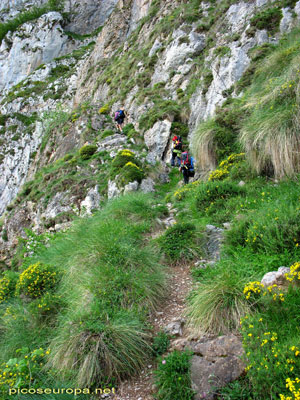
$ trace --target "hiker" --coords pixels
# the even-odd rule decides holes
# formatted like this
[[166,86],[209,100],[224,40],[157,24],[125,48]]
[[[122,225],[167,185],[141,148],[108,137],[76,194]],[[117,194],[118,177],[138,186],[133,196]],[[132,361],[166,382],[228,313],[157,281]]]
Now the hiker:
[[179,170],[182,172],[184,180],[184,184],[188,184],[189,183],[189,179],[190,177],[194,177],[195,173],[194,166],[194,160],[187,151],[183,151],[180,158],[180,165]]
[[115,120],[117,128],[120,132],[121,134],[123,133],[122,126],[127,115],[123,107],[122,107],[117,111],[115,113],[114,120]]
[[180,157],[182,150],[182,139],[180,136],[176,136],[176,134],[172,139],[173,143],[172,147],[172,151],[171,166],[175,166],[175,162],[176,164],[176,166],[180,166]]

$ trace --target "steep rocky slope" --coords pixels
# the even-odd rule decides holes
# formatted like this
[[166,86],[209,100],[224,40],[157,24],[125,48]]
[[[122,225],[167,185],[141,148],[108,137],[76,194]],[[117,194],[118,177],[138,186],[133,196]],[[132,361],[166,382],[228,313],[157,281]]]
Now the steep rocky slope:
[[[198,124],[213,115],[217,107],[229,97],[238,95],[236,84],[243,76],[247,76],[251,62],[251,49],[277,42],[279,37],[297,25],[300,18],[300,2],[280,1],[275,4],[267,1],[245,2],[222,1],[216,2],[204,2],[132,0],[127,2],[121,0],[97,2],[64,2],[66,14],[51,12],[34,21],[23,23],[12,33],[8,32],[2,41],[0,72],[2,91],[1,101],[0,212],[3,216],[1,247],[8,249],[26,226],[37,230],[69,220],[72,215],[81,214],[81,204],[87,204],[93,192],[97,199],[110,193],[110,197],[120,192],[109,169],[110,162],[120,148],[131,148],[141,160],[144,166],[163,162],[155,177],[164,176],[164,163],[170,158],[171,132],[177,132],[189,141]],[[118,138],[109,114],[120,106],[124,105],[130,117],[128,122],[132,123],[127,137]],[[9,2],[1,6],[2,20],[7,21],[33,5],[42,6],[42,2]],[[96,144],[99,157],[81,165],[77,153],[85,143]],[[104,24],[101,32],[94,32],[95,36],[81,35],[90,33]]]

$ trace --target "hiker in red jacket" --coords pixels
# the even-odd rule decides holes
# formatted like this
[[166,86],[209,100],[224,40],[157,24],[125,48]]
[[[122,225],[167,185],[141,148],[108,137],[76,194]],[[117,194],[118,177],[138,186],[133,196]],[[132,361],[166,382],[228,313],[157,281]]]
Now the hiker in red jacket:
[[175,162],[177,167],[178,166],[180,165],[180,157],[182,150],[182,139],[180,136],[176,136],[176,134],[172,139],[173,142],[172,151],[171,166],[175,166]]
[[179,170],[182,172],[184,180],[184,184],[188,184],[189,183],[189,179],[190,177],[194,177],[195,173],[194,166],[194,160],[187,151],[183,151],[181,154],[180,161],[180,165]]

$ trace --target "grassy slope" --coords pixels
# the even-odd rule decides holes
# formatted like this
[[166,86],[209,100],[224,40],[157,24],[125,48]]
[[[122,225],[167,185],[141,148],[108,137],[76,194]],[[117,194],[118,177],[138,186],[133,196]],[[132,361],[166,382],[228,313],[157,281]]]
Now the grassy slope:
[[[33,349],[51,347],[46,362],[52,369],[50,377],[37,367],[33,376],[34,384],[51,386],[57,375],[62,379],[57,385],[75,384],[88,385],[115,384],[114,378],[127,376],[140,369],[145,361],[145,354],[150,354],[150,328],[146,320],[149,310],[155,308],[163,296],[164,282],[164,271],[155,245],[148,242],[149,233],[156,228],[156,217],[162,218],[166,211],[161,204],[167,189],[161,187],[156,197],[131,195],[109,203],[99,214],[77,222],[72,230],[51,239],[47,246],[43,245],[44,237],[33,237],[26,244],[34,253],[9,277],[11,288],[7,289],[5,281],[1,280],[1,339],[0,346],[3,362],[14,356],[17,349],[23,348],[24,356],[19,353],[16,364],[21,364]],[[249,398],[268,399],[286,391],[285,378],[299,376],[299,363],[294,350],[292,355],[290,348],[299,341],[298,318],[299,295],[297,290],[290,290],[284,302],[275,302],[267,296],[255,304],[246,300],[243,293],[244,285],[251,280],[260,280],[265,272],[293,264],[299,258],[299,185],[297,180],[286,180],[277,184],[250,172],[249,164],[243,161],[232,167],[229,176],[223,181],[190,185],[167,196],[166,201],[172,201],[180,211],[178,215],[178,232],[183,233],[182,253],[169,251],[174,231],[159,244],[166,260],[171,257],[171,262],[193,257],[201,246],[198,236],[208,222],[220,225],[224,222],[232,222],[232,228],[227,234],[222,260],[212,269],[193,271],[195,278],[200,284],[191,299],[190,323],[194,328],[221,333],[238,328],[240,317],[249,312],[250,323],[244,326],[245,346],[254,360],[264,364],[251,366],[246,379],[226,389],[223,395],[231,399]],[[239,147],[235,140],[241,131],[241,142],[248,146],[258,142],[260,148],[270,149],[269,130],[261,130],[262,125],[273,129],[274,123],[283,128],[272,132],[276,143],[277,154],[265,151],[265,158],[259,158],[258,170],[270,172],[268,161],[276,162],[277,174],[290,171],[286,162],[291,159],[281,157],[283,138],[289,138],[290,107],[297,99],[297,72],[298,48],[296,43],[300,34],[296,31],[280,44],[261,65],[257,63],[248,83],[252,83],[241,100],[228,101],[212,124],[227,128],[218,132],[217,148],[220,159]],[[14,292],[14,285],[21,272],[31,264],[39,261],[56,269],[59,278],[56,286],[40,297],[31,299]],[[280,366],[277,366],[271,341],[261,347],[261,341],[249,342],[252,324],[258,337],[269,331],[277,333],[276,345],[281,352]],[[61,161],[44,172],[54,173],[66,165]],[[2,371],[21,373],[11,362],[8,367],[2,366]],[[34,194],[43,179],[37,180],[29,191]],[[248,111],[245,118],[237,122],[233,116],[244,114],[245,106]],[[4,378],[0,383],[5,391],[10,383]],[[237,184],[241,178],[247,182],[241,190]],[[178,178],[174,171],[169,191]],[[224,143],[224,132],[233,138]],[[28,384],[28,378],[21,376],[23,385]],[[294,78],[292,86],[281,87]],[[185,244],[190,241],[194,244],[189,248]],[[210,131],[208,137],[214,136],[214,131]],[[286,360],[292,360],[293,369]],[[259,324],[262,317],[264,322],[263,327]],[[259,97],[263,102],[257,105]]]

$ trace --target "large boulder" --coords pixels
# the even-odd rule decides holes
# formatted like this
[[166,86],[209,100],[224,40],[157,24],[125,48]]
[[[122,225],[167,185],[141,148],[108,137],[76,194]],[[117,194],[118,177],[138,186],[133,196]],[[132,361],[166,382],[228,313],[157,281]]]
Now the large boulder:
[[234,335],[216,337],[215,339],[205,338],[191,346],[195,354],[192,358],[191,371],[192,388],[196,391],[195,400],[205,399],[207,400],[211,400],[215,398],[217,389],[218,389],[239,378],[244,372],[245,366],[241,358],[244,352],[241,341]]
[[154,164],[156,161],[160,161],[163,159],[164,153],[168,145],[170,135],[171,127],[171,123],[168,119],[163,121],[157,121],[151,129],[147,131],[144,135],[144,139],[147,146],[149,150],[149,153],[147,157],[147,161]]
[[282,287],[286,287],[290,284],[289,283],[284,275],[290,272],[290,268],[286,267],[281,267],[276,271],[272,271],[265,274],[261,281],[262,284],[266,287],[268,287],[276,284],[277,286]]
[[147,193],[154,192],[155,190],[154,186],[155,184],[153,180],[149,177],[147,178],[142,180],[140,187],[140,189],[143,193]]

